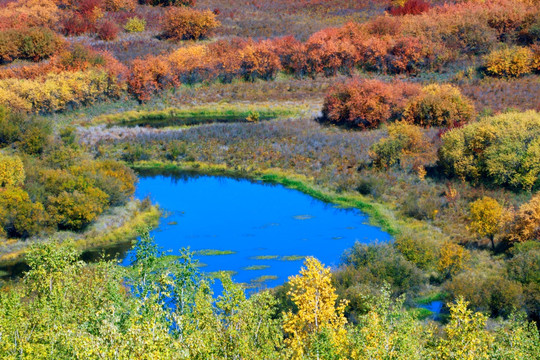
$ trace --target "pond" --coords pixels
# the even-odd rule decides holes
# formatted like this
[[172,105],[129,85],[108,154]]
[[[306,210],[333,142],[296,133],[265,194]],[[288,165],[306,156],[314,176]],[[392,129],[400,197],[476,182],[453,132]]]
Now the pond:
[[[172,255],[178,254],[181,248],[188,247],[195,252],[204,272],[229,271],[234,280],[255,288],[272,287],[284,283],[290,275],[298,274],[305,256],[314,256],[328,266],[337,266],[344,251],[357,242],[368,243],[389,241],[392,237],[377,227],[367,224],[367,216],[356,209],[342,209],[315,199],[298,191],[275,185],[241,179],[223,177],[176,174],[166,175],[141,176],[136,192],[138,198],[149,197],[162,208],[165,214],[160,226],[151,233],[158,245],[165,251],[171,250]],[[123,256],[122,265],[129,265],[129,253]]]

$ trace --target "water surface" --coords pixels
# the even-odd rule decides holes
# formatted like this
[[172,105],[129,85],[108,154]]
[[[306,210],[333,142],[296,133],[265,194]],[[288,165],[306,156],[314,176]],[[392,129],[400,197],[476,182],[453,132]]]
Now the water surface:
[[[298,274],[305,256],[314,256],[328,266],[338,266],[343,251],[349,248],[357,241],[364,243],[389,241],[391,237],[379,228],[368,224],[366,215],[355,209],[342,209],[315,199],[298,191],[289,189],[282,186],[225,177],[178,175],[141,176],[136,192],[138,198],[150,197],[152,201],[159,204],[166,214],[159,227],[151,233],[158,245],[165,250],[172,250],[171,254],[179,254],[179,249],[189,246],[192,251],[200,251],[196,258],[205,265],[201,269],[207,273],[220,270],[231,271],[235,281],[259,287],[271,287],[284,283],[290,275]],[[129,265],[129,256],[125,256],[122,264]],[[212,255],[217,250],[225,255]]]

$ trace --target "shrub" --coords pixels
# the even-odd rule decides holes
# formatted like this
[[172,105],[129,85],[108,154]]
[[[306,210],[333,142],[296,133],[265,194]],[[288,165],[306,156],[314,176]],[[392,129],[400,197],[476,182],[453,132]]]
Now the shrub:
[[164,35],[167,37],[177,41],[182,40],[196,40],[207,37],[211,31],[220,25],[219,21],[216,18],[215,14],[208,10],[203,11],[192,9],[188,7],[171,7],[166,12],[163,25]]
[[206,59],[206,63],[213,67],[216,76],[223,82],[228,83],[241,74],[241,69],[242,65],[241,60],[238,54],[244,49],[247,44],[245,40],[241,39],[235,39],[231,40],[219,40],[209,44]]
[[107,194],[98,188],[89,186],[83,191],[76,190],[71,193],[65,191],[56,196],[49,196],[46,208],[51,217],[58,225],[60,229],[73,230],[80,230],[91,222],[106,209],[108,198]]
[[407,0],[400,6],[394,6],[390,7],[389,12],[392,16],[414,15],[418,15],[427,11],[431,8],[430,3],[423,0]]
[[54,0],[19,0],[17,1],[10,2],[5,6],[0,7],[0,29],[20,28],[31,27],[53,27],[57,22],[61,11]]
[[44,206],[40,203],[33,203],[30,198],[27,192],[18,187],[9,187],[0,191],[0,209],[4,210],[0,212],[0,231],[11,237],[28,237],[38,233],[45,220]]
[[345,37],[341,36],[339,29],[329,28],[320,31],[312,35],[307,41],[305,45],[307,56],[308,73],[312,75],[323,73],[328,76],[336,75],[339,70],[347,74],[352,70],[358,59],[357,50],[355,46]]
[[276,74],[281,68],[281,64],[279,58],[275,53],[271,44],[269,41],[264,41],[256,42],[250,41],[241,51],[239,55],[241,60],[241,72],[243,77],[247,80],[253,81],[258,78],[266,80],[273,79]]
[[105,10],[110,11],[114,11],[114,12],[122,10],[128,11],[132,11],[135,10],[137,4],[137,0],[104,0],[104,3],[103,3]]
[[97,30],[97,35],[98,39],[108,41],[112,41],[116,39],[120,30],[118,26],[113,22],[108,20],[104,20],[99,26]]
[[146,25],[146,21],[137,17],[133,17],[129,19],[128,20],[124,27],[125,31],[130,32],[128,33],[143,32],[145,29]]
[[0,152],[0,189],[10,186],[23,186],[25,178],[25,173],[23,164],[19,156],[9,156],[4,154]]
[[62,20],[62,33],[67,36],[78,36],[83,34],[89,32],[95,31],[95,24],[91,22],[88,18],[86,18],[79,13],[75,12],[67,16]]
[[304,44],[296,39],[292,36],[285,36],[287,37],[278,38],[273,40],[274,51],[278,56],[284,71],[289,74],[291,74],[302,77],[308,74],[307,52]]
[[533,53],[529,48],[523,47],[509,47],[493,51],[485,57],[485,62],[486,72],[491,75],[502,77],[519,77],[525,74],[532,73]]
[[507,231],[506,240],[513,242],[522,242],[536,240],[540,239],[540,194],[535,194],[530,201],[520,206],[509,223],[506,225]]
[[50,30],[45,28],[29,28],[19,30],[13,29],[0,32],[0,62],[8,62],[18,58],[38,61],[49,57],[60,49],[64,44],[63,39]]
[[214,57],[210,56],[211,53],[207,45],[194,45],[193,46],[181,47],[170,55],[169,54],[168,61],[170,62],[171,70],[178,82],[190,84],[210,79],[215,75],[217,61]]
[[161,90],[170,85],[170,68],[169,63],[160,57],[154,57],[150,56],[144,59],[137,59],[132,62],[130,74],[128,78],[129,91],[136,96],[138,100],[143,101],[148,100],[151,96],[153,94],[160,90]]
[[508,186],[519,189],[536,189],[540,184],[539,176],[540,172],[540,121],[540,113],[533,111],[528,111],[523,113],[507,113],[484,119],[478,122],[469,124],[461,128],[450,130],[443,135],[441,147],[439,151],[439,160],[442,166],[448,174],[475,181],[484,180],[499,185]]
[[449,127],[453,127],[467,123],[475,117],[474,105],[469,99],[462,95],[459,89],[451,85],[445,84],[441,85],[433,84],[423,88],[419,96],[411,100],[404,111],[404,117],[408,122],[423,126]]
[[115,206],[123,204],[128,198],[132,196],[135,190],[136,176],[131,169],[119,162],[108,160],[103,161],[92,161],[74,165],[69,169],[74,176],[82,177],[104,192],[108,197],[109,204]]
[[43,77],[35,80],[17,79],[10,79],[0,80],[0,104],[16,111],[39,113],[47,113],[65,110],[70,107],[89,104],[99,100],[114,98],[118,97],[122,89],[116,78],[110,75],[105,71],[96,69],[85,71],[54,73],[50,73]]
[[420,91],[417,85],[401,82],[387,83],[377,80],[365,80],[353,79],[344,84],[340,84],[331,88],[326,95],[322,112],[323,114],[322,121],[349,126],[361,129],[369,129],[378,127],[381,122],[385,122],[399,118],[402,112],[407,98],[415,95]]
[[419,127],[402,122],[398,122],[388,125],[388,137],[383,138],[372,146],[370,150],[370,156],[373,160],[375,166],[388,168],[394,165],[398,165],[404,169],[409,168],[418,169],[428,163],[432,163],[436,156],[436,151],[428,139]]
[[192,7],[196,5],[196,0],[143,0],[143,2],[149,5],[158,6],[188,6]]

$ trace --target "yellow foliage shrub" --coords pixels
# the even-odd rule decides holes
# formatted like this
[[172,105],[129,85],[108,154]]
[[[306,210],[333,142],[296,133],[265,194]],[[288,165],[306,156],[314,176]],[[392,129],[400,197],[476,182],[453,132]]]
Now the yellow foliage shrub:
[[21,160],[18,156],[11,156],[0,153],[0,189],[9,186],[18,186],[23,184],[25,179],[25,175],[24,166]]
[[406,121],[419,125],[424,126],[451,127],[468,122],[474,117],[475,111],[473,103],[466,97],[461,92],[458,88],[448,84],[432,84],[424,87],[419,96],[412,99],[405,109],[403,116]]
[[52,73],[48,74],[42,78],[34,80],[20,79],[8,79],[0,80],[0,105],[4,105],[13,110],[18,111],[37,113],[47,113],[64,110],[69,107],[93,103],[98,100],[119,96],[122,88],[115,79],[102,70],[91,70],[87,71]]
[[486,72],[491,75],[502,77],[518,77],[531,72],[533,63],[533,53],[530,48],[522,47],[509,47],[493,51],[485,57]]

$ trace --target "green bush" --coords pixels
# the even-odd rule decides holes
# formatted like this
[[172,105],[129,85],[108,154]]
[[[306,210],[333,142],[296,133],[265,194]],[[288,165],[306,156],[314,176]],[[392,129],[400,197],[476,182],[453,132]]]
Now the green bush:
[[128,20],[124,26],[124,28],[128,33],[142,32],[145,30],[146,26],[146,21],[137,17],[133,17]]
[[540,185],[540,113],[533,110],[521,113],[513,112],[495,116],[449,131],[443,135],[441,147],[439,151],[439,160],[441,165],[449,175],[453,175],[476,182],[481,180],[504,186],[508,186],[518,189],[537,189]]
[[408,122],[423,126],[450,127],[463,124],[472,120],[475,115],[474,105],[469,99],[462,95],[459,89],[451,85],[445,84],[441,85],[433,84],[423,88],[420,95],[409,102],[404,112],[404,119]]

